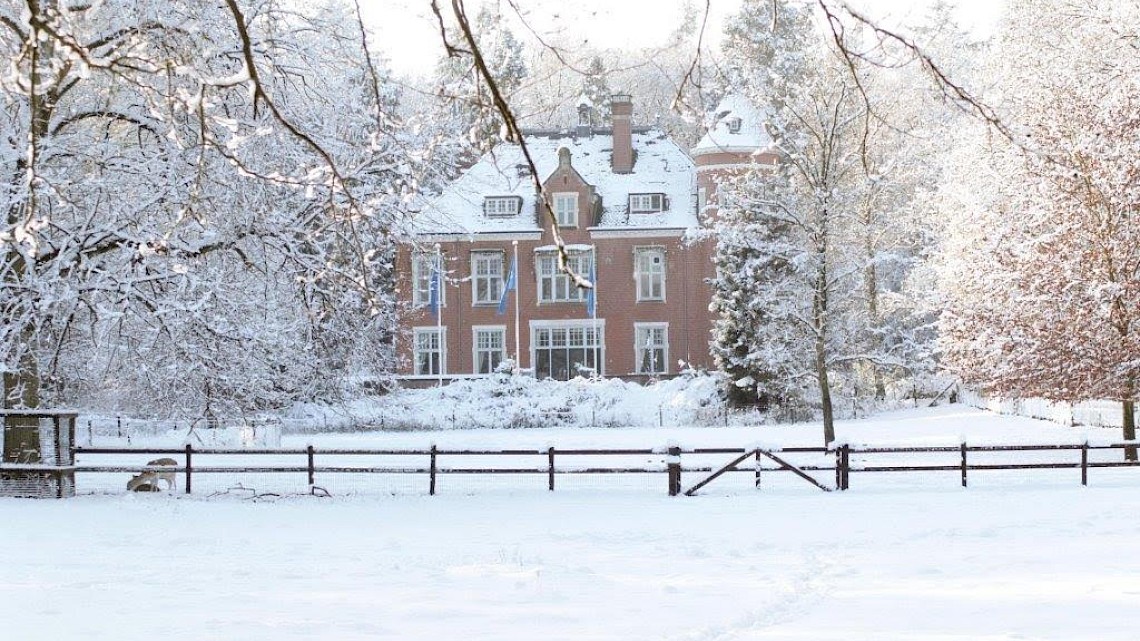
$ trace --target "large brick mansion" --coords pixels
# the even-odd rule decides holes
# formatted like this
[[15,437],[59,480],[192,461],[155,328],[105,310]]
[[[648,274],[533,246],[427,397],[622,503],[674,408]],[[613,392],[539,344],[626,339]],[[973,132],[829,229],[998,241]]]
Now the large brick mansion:
[[[399,349],[404,365],[401,375],[407,383],[489,374],[508,358],[539,378],[567,379],[586,372],[635,379],[673,375],[685,367],[710,368],[709,341],[713,318],[710,310],[713,240],[696,234],[715,212],[717,182],[735,171],[776,158],[755,110],[738,97],[725,98],[702,141],[687,154],[661,131],[632,125],[633,103],[627,94],[612,96],[612,130],[592,127],[583,104],[578,127],[562,132],[527,132],[525,140],[568,253],[570,270],[596,282],[595,293],[578,287],[558,266],[550,213],[539,197],[519,144],[500,144],[474,164],[418,215],[416,241],[401,248],[398,258],[399,289],[408,304]],[[517,255],[517,274],[510,276]]]

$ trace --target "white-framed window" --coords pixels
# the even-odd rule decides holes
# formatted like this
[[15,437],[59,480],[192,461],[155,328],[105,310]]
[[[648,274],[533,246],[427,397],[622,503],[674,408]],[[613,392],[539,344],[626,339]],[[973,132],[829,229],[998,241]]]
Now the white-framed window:
[[[568,274],[558,268],[558,255],[552,251],[544,251],[536,254],[536,263],[538,299],[539,303],[566,302],[578,302],[586,300],[587,290],[578,288]],[[593,251],[568,251],[567,265],[571,271],[587,279],[590,277],[593,260]]]
[[663,374],[668,372],[668,323],[634,323],[636,374]]
[[487,217],[509,217],[518,215],[521,208],[521,198],[517,196],[487,196],[484,201],[484,212]]
[[474,374],[486,374],[493,373],[506,358],[505,343],[506,326],[475,326],[472,328],[473,334],[473,354]]
[[575,321],[532,321],[532,346],[536,377],[540,379],[551,378],[558,380],[568,380],[580,375],[603,374],[602,368],[604,348],[604,321],[579,320]]
[[578,224],[578,194],[574,192],[567,193],[557,193],[553,195],[553,203],[557,222],[560,227],[576,227]]
[[446,373],[446,327],[421,327],[414,329],[414,375],[440,375]]
[[667,199],[664,194],[658,193],[650,193],[646,194],[629,194],[629,209],[630,213],[650,213],[663,211],[666,209]]
[[742,124],[742,119],[738,117],[734,117],[726,120],[727,127],[730,133],[736,134],[740,132]]
[[503,253],[499,251],[472,251],[471,258],[472,299],[474,305],[491,304],[497,304],[501,297],[504,279],[503,272]]
[[429,305],[431,296],[432,278],[435,271],[439,272],[438,282],[439,290],[439,303],[441,307],[446,306],[445,298],[446,290],[446,279],[442,271],[441,256],[434,253],[417,253],[412,255],[412,278],[413,282],[412,301],[414,306],[420,307]]
[[635,273],[637,301],[665,301],[665,294],[666,261],[664,249],[659,247],[635,248]]
[[707,188],[703,187],[699,187],[697,193],[697,214],[703,214],[708,203],[708,199]]

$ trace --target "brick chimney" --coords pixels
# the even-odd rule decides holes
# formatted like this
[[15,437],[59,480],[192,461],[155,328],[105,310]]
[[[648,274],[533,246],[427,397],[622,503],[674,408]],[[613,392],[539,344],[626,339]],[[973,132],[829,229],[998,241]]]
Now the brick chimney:
[[631,95],[625,94],[616,94],[611,97],[611,111],[613,146],[612,157],[612,172],[622,174],[631,173],[633,168],[633,157],[631,123],[632,107]]

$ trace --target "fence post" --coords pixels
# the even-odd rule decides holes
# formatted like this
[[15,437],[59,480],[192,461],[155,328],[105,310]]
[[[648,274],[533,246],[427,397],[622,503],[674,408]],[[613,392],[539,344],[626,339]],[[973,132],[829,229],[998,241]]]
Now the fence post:
[[308,485],[313,486],[315,483],[315,467],[314,463],[315,455],[315,451],[314,446],[310,444],[307,447],[307,459]]
[[835,487],[837,491],[842,489],[842,447],[835,447]]
[[1088,453],[1089,447],[1087,439],[1086,439],[1082,446],[1081,453],[1081,480],[1082,486],[1087,486],[1088,482]]
[[961,458],[961,487],[967,487],[967,471],[968,467],[967,460],[967,444],[963,441],[960,446]]
[[757,448],[754,453],[755,467],[755,488],[760,491],[761,488],[761,453],[759,448]]
[[844,444],[841,449],[842,453],[841,461],[842,465],[841,488],[844,492],[849,489],[850,457],[850,448],[848,444]]
[[549,491],[554,491],[555,487],[555,447],[548,447],[548,487]]
[[429,473],[430,477],[429,486],[429,495],[434,496],[436,492],[437,457],[437,446],[433,444],[430,450],[430,462]]
[[676,496],[680,494],[681,490],[681,466],[680,459],[681,451],[679,446],[673,445],[668,448],[668,462],[667,464],[669,496]]
[[192,444],[188,443],[185,446],[185,494],[191,494],[192,484],[192,450],[193,452]]

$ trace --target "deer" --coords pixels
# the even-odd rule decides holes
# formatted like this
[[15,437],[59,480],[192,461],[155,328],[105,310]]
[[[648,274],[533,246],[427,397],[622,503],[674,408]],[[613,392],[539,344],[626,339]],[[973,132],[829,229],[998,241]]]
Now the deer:
[[175,467],[179,464],[173,458],[159,458],[148,462],[146,468],[140,473],[129,480],[127,486],[128,491],[145,492],[153,492],[160,491],[158,484],[159,480],[165,481],[168,491],[176,488],[176,472],[160,469],[167,467]]

